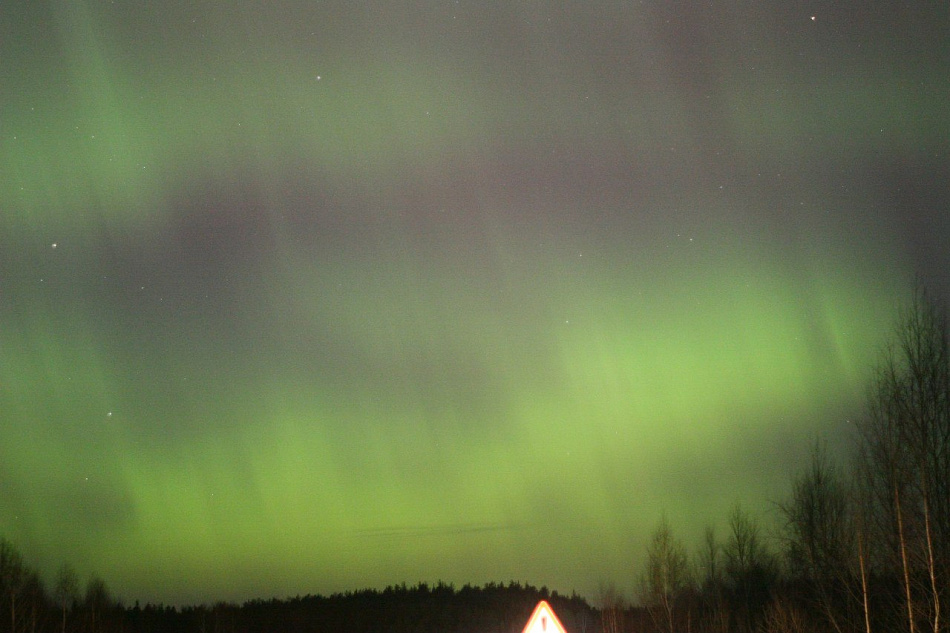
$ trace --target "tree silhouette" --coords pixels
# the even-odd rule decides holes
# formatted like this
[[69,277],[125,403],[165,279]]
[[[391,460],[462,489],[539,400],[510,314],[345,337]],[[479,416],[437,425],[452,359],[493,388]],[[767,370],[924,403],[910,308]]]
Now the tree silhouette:
[[17,633],[17,615],[18,600],[22,587],[24,572],[22,559],[18,550],[6,539],[0,538],[0,585],[5,603],[9,609],[10,633]]
[[860,426],[860,445],[861,469],[870,492],[868,514],[873,517],[878,540],[899,564],[908,631],[915,633],[920,625],[937,632],[944,628],[942,607],[950,581],[950,350],[946,312],[918,282],[911,303],[901,316],[896,335],[896,344],[888,347],[878,368],[869,398],[869,413]]
[[79,597],[79,582],[78,577],[74,569],[68,564],[63,564],[59,569],[57,573],[54,590],[55,598],[61,614],[61,633],[66,633],[67,619],[68,612]]
[[857,596],[857,575],[853,573],[852,561],[856,559],[855,530],[852,518],[850,496],[847,486],[828,459],[822,444],[815,443],[809,468],[795,479],[790,500],[778,505],[784,520],[785,556],[792,579],[803,585],[809,613],[821,613],[834,630],[841,633],[854,628],[853,623],[858,614],[858,605],[851,599]]
[[754,631],[771,596],[771,592],[777,578],[777,572],[774,559],[766,548],[757,522],[737,504],[734,507],[729,519],[730,532],[724,550],[726,581],[731,593],[735,620],[733,628],[745,631]]
[[89,633],[101,633],[104,629],[104,622],[113,606],[112,599],[105,583],[102,579],[94,575],[87,582],[84,600],[84,607],[87,618]]
[[680,609],[687,608],[688,594],[692,580],[685,546],[673,534],[667,518],[663,516],[654,531],[648,548],[645,573],[641,582],[644,606],[648,609],[656,627],[670,633],[676,631],[681,619]]

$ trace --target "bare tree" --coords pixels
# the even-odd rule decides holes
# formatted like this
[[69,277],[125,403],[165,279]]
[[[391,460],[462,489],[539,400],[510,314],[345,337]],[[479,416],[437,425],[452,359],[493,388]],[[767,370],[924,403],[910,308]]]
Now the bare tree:
[[807,588],[809,598],[815,602],[808,607],[810,612],[821,613],[834,630],[841,633],[854,628],[853,621],[857,614],[857,605],[852,603],[857,594],[852,562],[855,552],[855,534],[852,520],[849,489],[828,460],[823,444],[815,443],[809,468],[794,480],[791,499],[778,505],[784,520],[783,530],[786,559],[790,573]]
[[726,598],[722,547],[716,537],[715,528],[710,525],[705,528],[701,547],[698,557],[697,567],[701,575],[700,586],[700,592],[703,599],[703,623],[706,629],[715,633],[727,633],[730,629],[730,612]]
[[769,633],[804,633],[810,630],[805,612],[786,598],[780,597],[771,601],[766,608],[764,616],[763,630]]
[[104,623],[109,611],[113,605],[112,599],[104,581],[97,576],[92,576],[89,580],[86,586],[85,597],[84,603],[87,614],[90,633],[101,633],[104,627]]
[[880,541],[898,560],[908,628],[913,633],[922,625],[936,633],[944,628],[942,608],[950,580],[950,412],[950,350],[946,313],[918,283],[911,303],[902,315],[897,329],[896,344],[887,349],[878,368],[869,398],[868,416],[860,426],[860,448],[866,485],[871,490],[869,514],[876,518],[876,532]]
[[28,613],[22,629],[31,633],[36,633],[39,623],[39,619],[42,607],[47,603],[47,598],[43,584],[38,574],[33,569],[27,569],[24,574],[24,579],[22,585],[22,592],[25,599]]
[[79,582],[77,574],[69,564],[64,564],[58,569],[54,591],[56,600],[61,611],[61,633],[66,633],[67,617],[68,611],[79,597]]
[[861,602],[861,608],[865,633],[871,633],[871,615],[869,581],[871,558],[867,512],[868,505],[865,501],[868,497],[867,488],[863,479],[859,477],[860,472],[857,468],[853,468],[850,491],[855,540],[855,551],[858,563],[858,570],[860,582]]
[[690,587],[691,577],[686,549],[682,543],[673,536],[668,520],[663,516],[653,533],[647,553],[646,570],[641,582],[644,606],[646,606],[657,628],[674,633],[680,618],[680,609],[687,608],[687,595]]
[[771,591],[777,577],[777,572],[774,559],[764,545],[757,522],[736,504],[730,517],[730,536],[724,547],[725,573],[733,604],[734,628],[746,631],[754,631],[757,623],[770,599]]
[[904,366],[904,378],[896,395],[895,409],[901,423],[900,428],[915,467],[910,482],[915,486],[923,523],[923,546],[929,597],[928,604],[930,629],[937,633],[941,626],[941,590],[937,577],[937,558],[935,532],[948,537],[946,508],[948,463],[950,447],[950,356],[946,315],[928,296],[923,289],[918,288],[911,308],[905,316],[899,339],[899,347]]
[[[910,633],[916,633],[916,610],[911,581],[911,564],[908,544],[907,501],[909,494],[909,474],[912,467],[901,436],[895,402],[898,397],[897,372],[892,362],[888,361],[878,370],[874,388],[870,397],[869,414],[863,425],[859,455],[865,461],[861,466],[870,493],[868,515],[873,519],[877,540],[896,562],[903,592],[906,617]],[[890,571],[891,561],[885,560],[884,565]],[[889,350],[888,359],[893,358]]]
[[22,558],[18,550],[6,539],[0,538],[0,586],[3,592],[5,600],[9,606],[10,614],[10,633],[17,633],[17,607],[24,577],[24,570]]
[[599,599],[601,610],[601,625],[602,633],[621,633],[624,627],[623,623],[624,605],[623,598],[613,584],[601,585]]

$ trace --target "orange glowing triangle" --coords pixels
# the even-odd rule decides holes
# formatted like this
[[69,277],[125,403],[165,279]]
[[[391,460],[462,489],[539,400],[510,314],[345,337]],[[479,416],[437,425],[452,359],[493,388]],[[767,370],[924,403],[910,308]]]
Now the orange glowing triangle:
[[522,633],[566,633],[565,629],[547,602],[542,599],[538,604],[531,615]]

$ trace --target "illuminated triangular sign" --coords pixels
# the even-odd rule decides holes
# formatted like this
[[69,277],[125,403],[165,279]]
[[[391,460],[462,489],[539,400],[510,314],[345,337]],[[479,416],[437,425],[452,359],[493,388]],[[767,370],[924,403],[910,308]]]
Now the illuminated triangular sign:
[[567,633],[550,606],[546,601],[542,600],[537,605],[523,630],[523,633]]

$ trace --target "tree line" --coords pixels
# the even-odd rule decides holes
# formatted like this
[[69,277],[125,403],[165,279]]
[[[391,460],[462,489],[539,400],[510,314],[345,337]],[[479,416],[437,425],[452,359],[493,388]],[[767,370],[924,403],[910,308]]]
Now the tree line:
[[458,588],[446,583],[390,586],[383,590],[370,589],[329,595],[309,595],[283,599],[253,600],[241,604],[221,601],[210,604],[179,607],[152,604],[128,606],[113,598],[102,580],[93,576],[82,591],[75,572],[68,566],[62,567],[51,591],[46,588],[35,571],[26,567],[14,546],[0,538],[0,633],[269,633],[274,631],[372,633],[387,631],[395,633],[520,633],[539,600],[547,600],[570,633],[597,633],[599,626],[598,612],[576,593],[568,596],[515,581]]
[[815,445],[809,464],[793,477],[787,498],[775,502],[780,527],[768,538],[751,515],[736,506],[729,518],[727,534],[721,539],[708,527],[702,546],[691,555],[664,517],[660,520],[649,542],[639,584],[639,609],[624,609],[621,601],[607,600],[602,606],[605,613],[613,611],[615,621],[626,616],[631,622],[603,632],[633,631],[760,632],[872,633],[881,632],[937,633],[948,630],[950,587],[950,350],[946,309],[919,284],[901,315],[893,338],[873,372],[864,415],[855,424],[850,454],[836,463],[820,442]]
[[25,563],[18,549],[7,539],[0,537],[0,631],[15,633],[38,633],[42,632],[59,633],[101,633],[115,629],[111,626],[117,621],[120,606],[112,597],[104,581],[93,574],[82,588],[78,576],[71,566],[65,564],[58,570],[52,591],[48,589],[37,572]]

